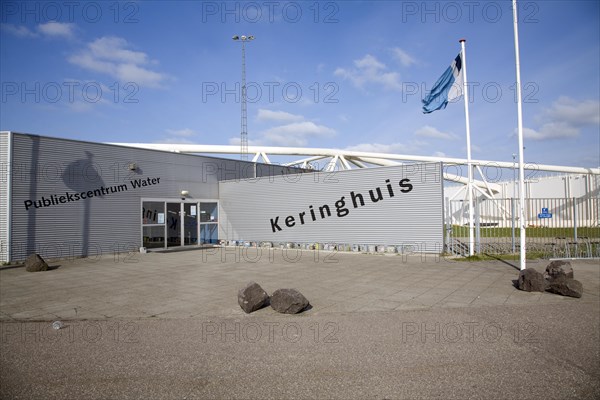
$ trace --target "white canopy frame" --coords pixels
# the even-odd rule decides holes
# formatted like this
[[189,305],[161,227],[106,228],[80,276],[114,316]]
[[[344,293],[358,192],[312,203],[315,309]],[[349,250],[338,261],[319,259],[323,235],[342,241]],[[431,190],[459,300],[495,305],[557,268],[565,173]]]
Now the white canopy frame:
[[[258,162],[261,158],[266,164],[271,164],[270,156],[303,156],[300,159],[283,164],[284,166],[320,169],[325,171],[348,170],[355,168],[367,168],[371,166],[389,166],[400,165],[406,162],[441,162],[445,165],[467,165],[467,159],[445,157],[365,152],[336,149],[260,146],[248,146],[248,154],[255,154],[251,161]],[[110,143],[115,145],[183,153],[208,154],[239,154],[239,146],[231,145],[170,144],[142,143]],[[501,191],[501,186],[497,184],[486,180],[483,168],[487,167],[511,169],[515,167],[514,162],[509,162],[482,160],[471,160],[471,164],[476,168],[482,179],[472,181],[473,185],[480,193],[492,199]],[[536,164],[527,164],[523,167],[528,170],[576,174],[583,174],[600,175],[600,168],[590,168],[550,165]],[[444,172],[444,179],[450,181],[466,185],[468,184],[468,177]],[[314,163],[323,160],[323,168],[315,168]]]

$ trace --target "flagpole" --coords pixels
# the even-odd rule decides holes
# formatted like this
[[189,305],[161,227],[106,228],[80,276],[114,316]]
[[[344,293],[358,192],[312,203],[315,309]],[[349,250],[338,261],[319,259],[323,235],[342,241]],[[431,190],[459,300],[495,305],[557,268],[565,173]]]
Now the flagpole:
[[520,233],[520,270],[526,269],[526,231],[525,208],[524,166],[523,126],[522,113],[522,104],[519,49],[518,28],[517,5],[516,0],[512,0],[515,48],[516,68],[516,81],[517,107],[518,129],[519,163],[519,211]]
[[467,151],[467,157],[468,179],[467,187],[469,207],[469,255],[474,256],[474,225],[473,220],[474,216],[473,203],[473,192],[472,188],[473,176],[473,172],[471,158],[470,122],[469,111],[469,102],[467,80],[466,55],[465,48],[466,39],[460,39],[462,59],[463,85],[463,94],[465,107],[466,129]]

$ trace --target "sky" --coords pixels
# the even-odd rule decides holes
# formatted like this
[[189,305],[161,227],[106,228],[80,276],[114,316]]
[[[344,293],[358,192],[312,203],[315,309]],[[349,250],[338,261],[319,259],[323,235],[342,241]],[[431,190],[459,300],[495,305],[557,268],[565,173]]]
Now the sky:
[[[514,153],[518,153],[515,54],[511,0],[491,1],[258,1],[254,2],[192,1],[76,1],[24,2],[2,1],[0,11],[0,129],[97,142],[239,144],[240,124],[241,43],[231,40],[234,35],[253,35],[256,39],[245,44],[248,106],[248,137],[250,145],[334,148],[402,154],[466,158],[465,110],[462,98],[440,111],[423,115],[420,101],[460,51],[459,39],[466,38],[466,68],[469,85],[471,138],[473,159],[511,161]],[[518,1],[524,132],[525,160],[530,163],[591,167],[600,166],[600,1]]]

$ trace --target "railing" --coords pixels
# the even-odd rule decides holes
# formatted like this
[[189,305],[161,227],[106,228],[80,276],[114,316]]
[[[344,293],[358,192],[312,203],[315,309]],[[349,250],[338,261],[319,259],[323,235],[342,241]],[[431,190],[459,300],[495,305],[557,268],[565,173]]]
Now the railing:
[[[565,198],[527,199],[525,206],[526,245],[528,252],[544,258],[593,258],[600,257],[600,198],[591,196],[579,198]],[[484,254],[506,254],[520,252],[520,223],[518,219],[519,199],[497,199],[477,198],[474,203],[474,225],[475,253]],[[446,251],[463,256],[469,255],[469,225],[468,202],[460,200],[446,201]]]

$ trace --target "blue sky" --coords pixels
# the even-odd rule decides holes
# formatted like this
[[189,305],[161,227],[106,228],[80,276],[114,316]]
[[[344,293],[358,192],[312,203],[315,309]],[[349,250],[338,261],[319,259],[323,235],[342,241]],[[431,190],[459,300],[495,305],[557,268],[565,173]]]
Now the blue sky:
[[[239,92],[241,47],[230,38],[234,35],[254,35],[257,39],[247,45],[248,127],[250,144],[334,148],[466,158],[464,109],[462,100],[427,116],[421,112],[421,99],[460,51],[459,38],[467,39],[467,71],[472,90],[470,106],[473,158],[507,161],[517,152],[514,45],[511,4],[510,0],[469,2],[401,1],[288,2],[154,1],[132,2],[1,2],[0,75],[2,86],[0,129],[100,142],[145,142],[227,144],[239,144],[240,118]],[[524,92],[525,161],[598,168],[600,155],[600,9],[598,1],[519,1],[521,69]]]

